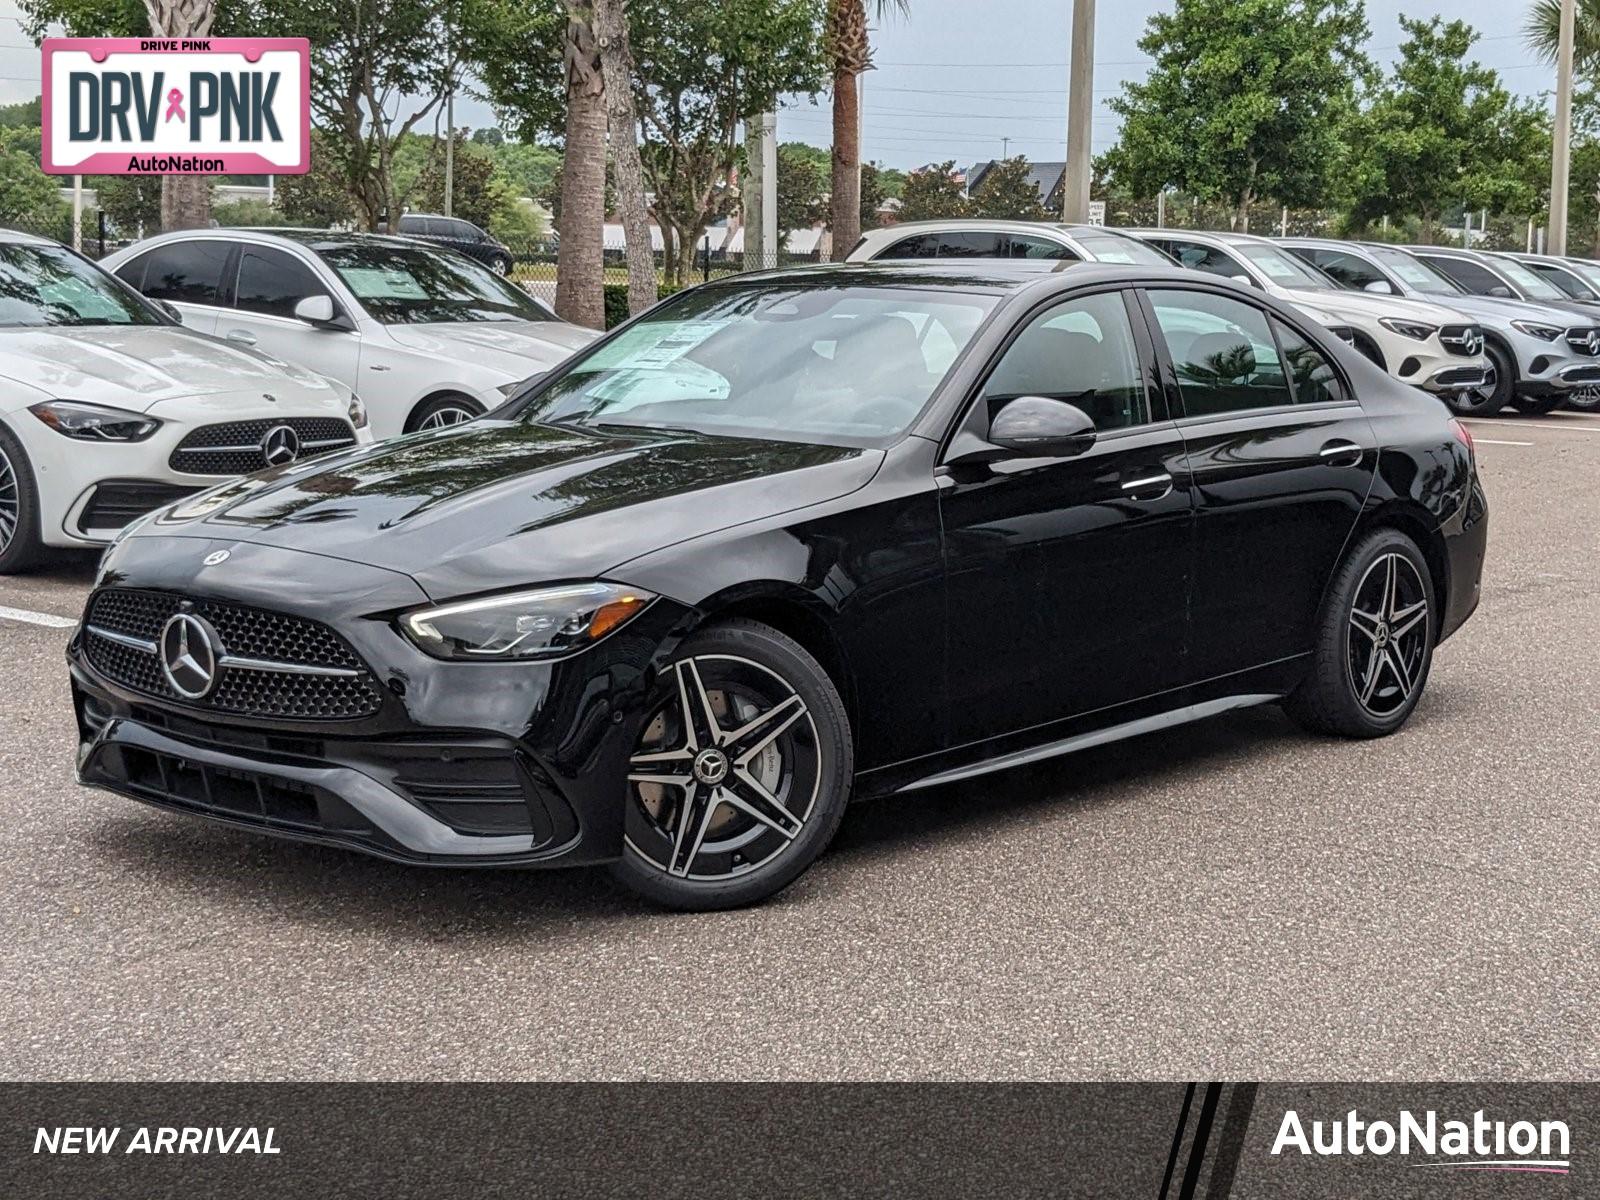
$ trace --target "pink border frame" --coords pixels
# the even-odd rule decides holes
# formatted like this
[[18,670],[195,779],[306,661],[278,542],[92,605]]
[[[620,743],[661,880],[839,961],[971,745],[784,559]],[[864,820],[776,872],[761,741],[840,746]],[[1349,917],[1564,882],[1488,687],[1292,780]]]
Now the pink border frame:
[[[41,90],[43,135],[41,149],[43,172],[54,175],[91,174],[186,174],[190,172],[131,172],[125,164],[139,151],[97,153],[77,164],[58,166],[52,162],[50,136],[53,56],[57,51],[87,51],[96,62],[103,62],[110,54],[241,53],[247,62],[257,62],[265,51],[295,51],[301,55],[301,117],[302,153],[299,163],[282,167],[253,152],[222,152],[205,156],[220,159],[224,169],[218,174],[304,174],[310,169],[310,77],[309,40],[305,38],[218,38],[196,39],[120,38],[51,38],[43,40]],[[185,41],[206,41],[207,50],[146,49],[147,42],[170,41],[181,44]]]

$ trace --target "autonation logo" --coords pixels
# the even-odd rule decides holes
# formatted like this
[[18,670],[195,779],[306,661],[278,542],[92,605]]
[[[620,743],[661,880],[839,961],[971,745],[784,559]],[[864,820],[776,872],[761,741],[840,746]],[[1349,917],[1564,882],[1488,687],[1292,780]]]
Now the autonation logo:
[[1569,1127],[1562,1121],[1490,1120],[1482,1109],[1473,1113],[1470,1120],[1442,1119],[1432,1110],[1419,1115],[1401,1109],[1393,1120],[1364,1120],[1355,1108],[1339,1119],[1309,1121],[1309,1132],[1296,1109],[1285,1113],[1270,1154],[1277,1156],[1292,1150],[1306,1156],[1418,1156],[1456,1160],[1409,1163],[1411,1167],[1567,1175],[1571,1171]]

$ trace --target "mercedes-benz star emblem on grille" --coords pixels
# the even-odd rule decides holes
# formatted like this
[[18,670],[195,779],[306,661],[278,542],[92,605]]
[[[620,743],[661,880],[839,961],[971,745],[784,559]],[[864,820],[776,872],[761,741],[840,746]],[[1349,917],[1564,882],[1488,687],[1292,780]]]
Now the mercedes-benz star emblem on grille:
[[279,466],[294,462],[300,454],[301,445],[299,436],[295,429],[287,425],[279,425],[271,428],[263,435],[260,446],[265,463],[269,466]]
[[220,648],[215,630],[202,618],[188,612],[181,612],[171,617],[163,627],[159,646],[162,672],[170,686],[180,695],[191,700],[203,699],[213,688],[217,679]]
[[216,566],[230,558],[231,552],[227,550],[219,550],[207,555],[203,560],[202,566]]
[[1587,334],[1584,342],[1584,346],[1587,353],[1591,355],[1600,354],[1600,334],[1591,328]]

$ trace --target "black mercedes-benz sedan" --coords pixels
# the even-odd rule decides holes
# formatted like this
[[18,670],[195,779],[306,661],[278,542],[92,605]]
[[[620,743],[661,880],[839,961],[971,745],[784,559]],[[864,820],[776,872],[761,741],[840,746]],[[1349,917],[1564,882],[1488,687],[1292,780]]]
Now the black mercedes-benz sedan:
[[792,882],[828,846],[851,798],[928,788],[1246,706],[1279,701],[1311,730],[1364,739],[1394,732],[1418,705],[1435,649],[1476,607],[1488,520],[1470,436],[1437,400],[1395,381],[1289,306],[1223,280],[1157,265],[836,266],[732,278],[683,292],[615,331],[481,419],[231,481],[144,518],[108,550],[69,653],[83,782],[179,812],[417,864],[520,866],[609,863],[628,885],[661,904],[703,910],[761,900]]

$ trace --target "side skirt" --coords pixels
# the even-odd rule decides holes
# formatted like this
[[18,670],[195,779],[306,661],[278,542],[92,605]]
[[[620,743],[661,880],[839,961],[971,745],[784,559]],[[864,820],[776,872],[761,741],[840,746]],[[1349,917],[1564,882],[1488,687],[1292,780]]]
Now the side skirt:
[[1236,709],[1272,703],[1283,698],[1278,693],[1248,693],[1220,697],[1080,734],[919,778],[894,790],[901,793],[939,786],[1041,761],[1088,748],[1167,729],[1207,718]]

